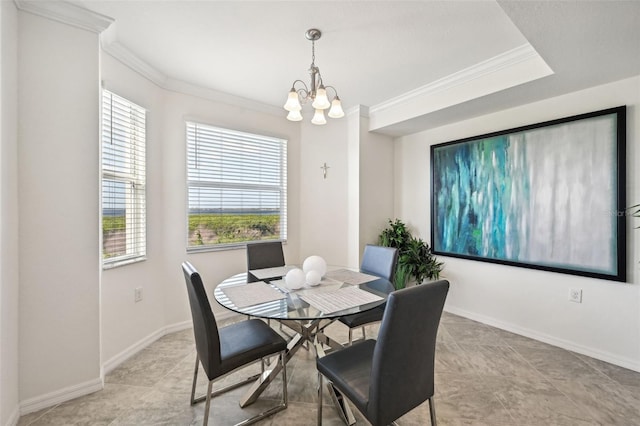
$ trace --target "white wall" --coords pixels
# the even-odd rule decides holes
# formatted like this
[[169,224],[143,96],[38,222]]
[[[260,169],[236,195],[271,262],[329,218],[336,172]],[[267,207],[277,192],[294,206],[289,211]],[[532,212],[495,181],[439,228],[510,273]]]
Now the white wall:
[[[124,97],[146,109],[146,131],[147,143],[146,147],[147,169],[146,193],[147,211],[147,260],[102,271],[101,288],[101,320],[102,362],[107,372],[132,353],[129,347],[136,346],[150,336],[157,337],[156,333],[161,332],[166,325],[165,320],[164,280],[165,274],[163,235],[163,191],[162,134],[164,91],[150,81],[131,70],[109,55],[101,53],[101,76],[104,88]],[[142,288],[143,299],[139,302],[134,302],[134,290],[137,286]]]
[[384,135],[368,132],[369,124],[369,118],[362,116],[360,120],[360,154],[358,159],[360,176],[359,194],[360,206],[360,212],[358,224],[360,239],[358,253],[362,253],[366,244],[376,244],[379,235],[386,226],[389,219],[393,219],[394,211],[394,149],[395,143],[391,137]]
[[0,208],[0,425],[16,424],[19,413],[18,384],[18,296],[19,289],[18,272],[18,221],[17,162],[17,14],[14,2],[0,2],[0,55],[1,59],[0,74]]
[[[349,167],[353,167],[348,153],[347,122],[345,118],[336,120],[328,117],[326,125],[318,126],[310,123],[310,111],[302,111],[306,118],[302,121],[300,169],[300,215],[303,220],[300,236],[300,261],[311,255],[321,255],[330,265],[348,265],[348,184]],[[325,162],[329,168],[325,179],[321,168]]]
[[21,405],[27,410],[38,406],[41,401],[55,399],[56,395],[101,388],[99,334],[99,155],[99,63],[97,34],[20,11],[18,18],[18,134],[19,283],[20,287],[19,324],[19,376]]
[[[329,264],[357,267],[365,243],[375,243],[377,236],[393,213],[393,140],[389,137],[368,132],[367,107],[360,106],[349,111],[345,118],[338,120],[329,119],[325,126],[316,126],[304,120],[302,127],[301,166],[301,187],[300,202],[301,216],[304,220],[301,225],[300,252],[301,260],[312,254],[323,256]],[[325,162],[329,168],[325,179],[321,168]]]
[[387,223],[394,215],[393,179],[394,155],[394,140],[389,136],[369,132],[369,125],[368,108],[364,106],[359,106],[348,112],[348,149],[349,169],[347,186],[348,190],[348,250],[349,266],[356,267],[361,263],[361,257],[365,244],[376,244],[378,236]]
[[[233,105],[215,100],[215,94],[202,89],[201,96],[183,94],[163,89],[130,69],[104,52],[102,59],[102,77],[106,88],[147,108],[147,261],[103,271],[101,291],[102,317],[102,356],[107,372],[145,343],[149,343],[164,332],[188,324],[191,320],[184,280],[180,265],[185,260],[190,260],[202,275],[208,289],[227,277],[246,270],[246,255],[243,249],[210,252],[186,255],[186,228],[186,139],[185,119],[193,120],[222,127],[288,139],[289,242],[284,246],[286,260],[292,263],[297,262],[299,231],[299,171],[300,125],[287,121],[256,103],[253,110],[246,100],[236,100],[244,106]],[[143,287],[143,301],[134,303],[135,287]],[[212,307],[218,316],[230,314],[213,302]]]
[[[445,262],[444,276],[452,282],[446,310],[617,364],[640,371],[640,289],[637,270],[640,259],[638,247],[639,231],[632,229],[639,224],[629,221],[628,234],[628,283],[623,283],[445,257],[440,258]],[[543,121],[627,104],[627,198],[629,206],[640,202],[640,190],[638,170],[640,127],[640,77],[636,77],[437,128],[398,139],[395,152],[395,199],[397,216],[403,219],[425,239],[429,239],[430,215],[429,202],[430,180],[429,146],[434,144]],[[583,288],[583,304],[576,304],[568,301],[568,288]]]

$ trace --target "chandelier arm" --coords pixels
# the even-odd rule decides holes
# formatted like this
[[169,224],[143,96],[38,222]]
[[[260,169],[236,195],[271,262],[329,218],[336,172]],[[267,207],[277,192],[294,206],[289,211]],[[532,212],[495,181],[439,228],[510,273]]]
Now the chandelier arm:
[[333,90],[335,94],[335,98],[339,98],[338,93],[336,88],[335,90],[335,87],[328,85],[324,87],[326,88],[324,89],[331,89]]
[[297,89],[295,86],[295,84],[299,82],[300,83],[304,86],[304,90],[307,91],[308,91],[308,87],[304,81],[298,79],[294,81],[292,85],[292,89],[297,90],[295,91],[300,90],[302,89]]
[[[297,91],[295,92],[299,95],[301,103],[306,103],[308,100],[310,96],[311,92],[310,92],[308,87],[304,81],[298,79],[293,82],[292,86],[292,90]],[[303,87],[296,88],[296,83],[301,83]]]

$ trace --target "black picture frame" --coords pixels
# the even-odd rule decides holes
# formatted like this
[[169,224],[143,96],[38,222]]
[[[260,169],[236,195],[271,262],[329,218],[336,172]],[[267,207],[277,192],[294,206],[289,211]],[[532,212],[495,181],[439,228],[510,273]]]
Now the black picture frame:
[[626,106],[601,110],[432,145],[430,149],[431,175],[431,246],[434,254],[473,260],[624,282],[626,278],[625,176],[626,172]]

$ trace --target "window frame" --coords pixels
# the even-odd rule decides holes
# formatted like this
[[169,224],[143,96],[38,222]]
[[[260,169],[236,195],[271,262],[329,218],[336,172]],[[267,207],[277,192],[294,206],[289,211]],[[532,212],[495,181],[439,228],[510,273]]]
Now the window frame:
[[[101,94],[100,187],[101,256],[103,270],[147,260],[147,223],[146,200],[146,144],[147,110],[139,105],[103,87]],[[105,233],[104,221],[105,197],[105,181],[111,181],[123,187],[125,226],[125,253],[110,257],[105,257],[104,237]],[[110,169],[106,163],[104,144],[109,141],[114,142],[114,100],[118,102],[118,108],[128,108],[131,114],[129,118],[133,127],[127,135],[129,140],[125,147],[128,151],[117,154]],[[131,166],[123,169],[114,163],[119,159],[123,160]],[[105,107],[109,106],[108,117]],[[111,124],[110,128],[106,130],[107,124]],[[124,123],[118,123],[119,127]]]
[[[192,253],[243,249],[247,243],[259,241],[280,241],[286,245],[288,230],[288,197],[287,164],[288,140],[285,138],[236,130],[206,123],[198,120],[186,119],[185,124],[186,168],[185,174],[186,196],[185,214],[186,218],[185,241],[186,253]],[[190,215],[191,205],[190,188],[209,188],[213,189],[230,188],[241,190],[277,190],[279,194],[279,205],[278,210],[280,217],[279,225],[280,233],[278,238],[268,239],[251,239],[235,242],[198,245],[190,245]],[[201,185],[203,181],[190,181],[190,126],[199,126],[210,131],[224,133],[239,138],[245,137],[249,140],[263,139],[267,141],[279,143],[278,154],[280,160],[279,167],[279,185],[248,183],[244,184],[238,183],[229,184],[228,182],[208,183]]]

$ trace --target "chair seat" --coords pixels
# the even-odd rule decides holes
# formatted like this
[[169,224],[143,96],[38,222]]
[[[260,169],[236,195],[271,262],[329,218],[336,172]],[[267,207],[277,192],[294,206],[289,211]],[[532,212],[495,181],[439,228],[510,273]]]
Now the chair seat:
[[370,323],[377,322],[381,321],[384,314],[384,304],[373,309],[359,313],[354,314],[340,317],[339,321],[345,325],[350,328],[356,328]]
[[287,343],[278,333],[261,320],[253,319],[252,320],[242,321],[219,329],[220,338],[221,368],[221,374],[224,374],[248,363],[252,362],[268,355],[280,352],[286,349]]
[[[432,426],[436,426],[436,416],[433,402],[434,392],[434,372],[437,332],[449,286],[449,281],[442,280],[391,292],[387,301],[377,340],[367,340],[332,353],[316,361],[320,391],[325,377],[359,410],[372,426],[383,426],[391,424],[424,402],[429,401],[430,418]],[[322,425],[322,392],[318,391],[317,415],[318,425]]]
[[369,397],[369,392],[373,354],[376,342],[375,340],[367,340],[362,342],[356,343],[349,347],[349,351],[341,350],[331,353],[317,360],[317,368],[320,373],[327,378],[362,412],[367,412],[366,408]]

